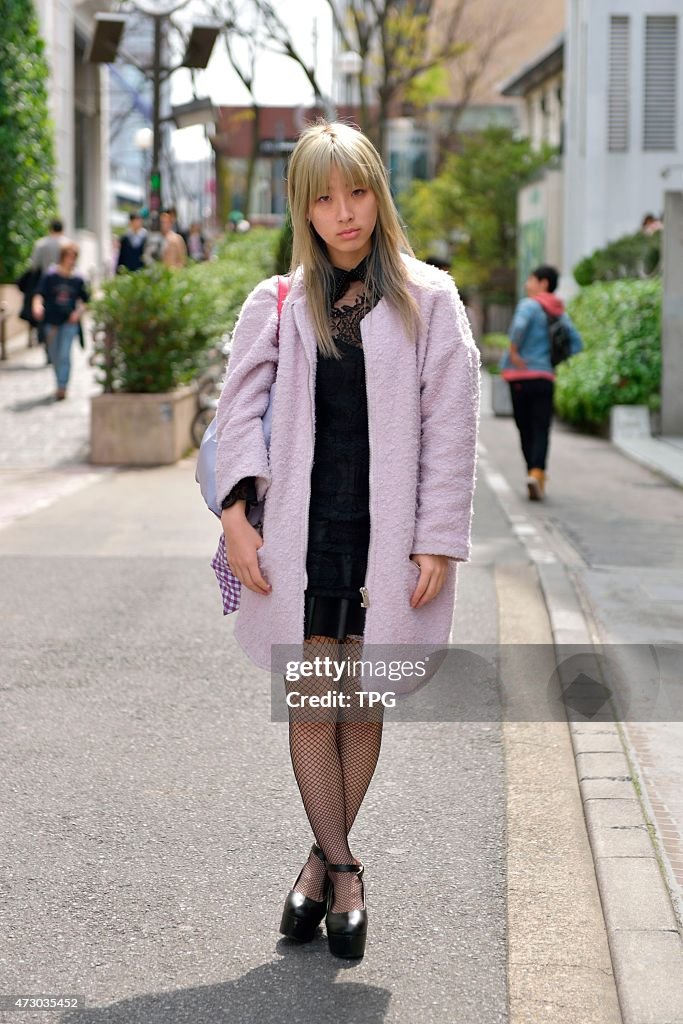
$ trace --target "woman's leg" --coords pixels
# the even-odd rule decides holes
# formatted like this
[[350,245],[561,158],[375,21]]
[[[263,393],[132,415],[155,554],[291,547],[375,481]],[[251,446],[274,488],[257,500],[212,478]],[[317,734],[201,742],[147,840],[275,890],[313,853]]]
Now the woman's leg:
[[[337,707],[314,709],[308,706],[303,708],[289,708],[289,741],[293,770],[314,835],[328,862],[335,863],[353,863],[347,839],[344,780],[336,736]],[[356,876],[345,873],[337,873],[331,876],[335,886],[334,911],[343,911],[362,907]],[[317,856],[310,858],[296,886],[297,890],[314,899],[321,899],[324,866]],[[296,690],[307,695],[321,695],[339,690],[333,679],[322,672],[294,683],[285,683],[289,690]],[[304,641],[304,658],[310,660],[319,657],[339,658],[339,644],[337,640],[322,636],[314,636]]]
[[[355,677],[352,669],[344,677],[343,692],[349,696],[350,707],[344,710],[337,724],[337,743],[343,773],[347,836],[351,829],[372,779],[378,761],[382,740],[384,717],[384,706],[381,702],[371,708],[362,708],[354,693],[361,691],[360,676]],[[363,636],[347,635],[344,642],[343,657],[352,663],[361,659],[363,651]]]

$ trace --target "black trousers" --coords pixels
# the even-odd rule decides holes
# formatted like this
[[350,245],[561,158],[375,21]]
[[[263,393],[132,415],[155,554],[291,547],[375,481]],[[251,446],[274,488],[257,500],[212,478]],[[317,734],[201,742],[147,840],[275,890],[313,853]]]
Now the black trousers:
[[522,450],[526,462],[527,470],[534,468],[545,470],[553,411],[554,381],[544,378],[532,378],[524,380],[509,381],[515,422],[519,432]]

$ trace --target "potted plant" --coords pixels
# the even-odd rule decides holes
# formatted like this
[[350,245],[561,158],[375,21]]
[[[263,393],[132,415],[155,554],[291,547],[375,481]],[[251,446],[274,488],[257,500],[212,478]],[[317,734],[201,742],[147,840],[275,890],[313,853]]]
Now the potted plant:
[[92,305],[95,334],[95,364],[101,372],[102,394],[91,398],[91,463],[112,465],[158,465],[176,462],[190,446],[190,426],[196,407],[196,389],[193,381],[204,363],[206,350],[218,334],[212,291],[200,273],[201,266],[173,271],[160,263],[136,272],[123,272],[106,282],[101,295]]

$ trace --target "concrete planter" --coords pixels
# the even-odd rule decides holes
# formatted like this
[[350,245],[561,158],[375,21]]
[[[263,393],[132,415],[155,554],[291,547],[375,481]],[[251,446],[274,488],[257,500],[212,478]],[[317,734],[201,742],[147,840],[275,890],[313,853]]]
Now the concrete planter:
[[196,410],[196,386],[192,384],[171,392],[156,394],[102,394],[91,398],[90,439],[91,443],[90,462],[99,465],[159,465],[176,463],[192,445],[190,429]]
[[499,375],[495,374],[491,374],[492,389],[491,393],[492,409],[496,416],[513,416],[513,411],[509,383]]

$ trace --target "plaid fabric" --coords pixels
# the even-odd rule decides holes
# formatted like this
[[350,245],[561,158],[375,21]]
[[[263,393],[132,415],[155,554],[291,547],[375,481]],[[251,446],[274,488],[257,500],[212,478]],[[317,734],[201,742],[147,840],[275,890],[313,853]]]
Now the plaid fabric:
[[216,575],[222,599],[224,615],[237,611],[240,605],[241,589],[241,583],[233,574],[228,564],[226,553],[223,533],[221,533],[219,544],[213,559],[210,564]]

